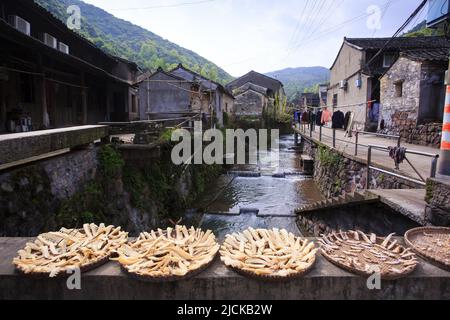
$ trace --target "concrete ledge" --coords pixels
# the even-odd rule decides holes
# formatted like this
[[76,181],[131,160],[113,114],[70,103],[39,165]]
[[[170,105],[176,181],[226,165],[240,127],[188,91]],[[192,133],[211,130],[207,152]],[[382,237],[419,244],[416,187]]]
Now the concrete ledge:
[[0,265],[0,299],[173,299],[216,299],[239,300],[262,299],[294,300],[313,299],[450,299],[450,273],[421,260],[420,264],[413,274],[405,278],[394,281],[383,281],[381,290],[367,290],[366,279],[349,273],[338,268],[319,256],[314,269],[303,278],[283,283],[262,282],[243,277],[227,269],[218,259],[211,268],[191,279],[173,283],[155,284],[136,281],[123,274],[118,265],[112,262],[105,265],[82,276],[82,290],[67,290],[65,279],[36,279],[16,274],[11,262],[16,253],[29,239],[21,238],[0,238],[0,247],[2,254]]
[[72,148],[88,144],[108,136],[108,126],[79,126],[73,127],[49,130],[36,131],[30,132],[11,134],[0,135],[0,165],[6,164],[25,159],[34,157],[64,149]]
[[369,190],[369,193],[378,196],[381,202],[389,206],[389,207],[407,217],[423,226],[430,225],[430,223],[426,220],[425,216],[426,206],[425,197],[426,191],[423,189],[397,189],[393,190],[385,189],[380,189],[376,190]]

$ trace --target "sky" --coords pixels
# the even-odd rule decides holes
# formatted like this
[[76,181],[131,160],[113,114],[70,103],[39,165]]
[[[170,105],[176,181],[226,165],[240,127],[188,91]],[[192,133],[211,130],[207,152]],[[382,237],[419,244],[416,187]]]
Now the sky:
[[[193,51],[213,62],[234,76],[240,76],[251,70],[265,73],[290,67],[324,66],[330,68],[338,52],[344,37],[391,37],[395,32],[419,5],[422,0],[126,0],[82,0],[108,11],[115,16],[129,21],[151,31],[168,40]],[[424,9],[409,27],[425,19],[427,13]]]

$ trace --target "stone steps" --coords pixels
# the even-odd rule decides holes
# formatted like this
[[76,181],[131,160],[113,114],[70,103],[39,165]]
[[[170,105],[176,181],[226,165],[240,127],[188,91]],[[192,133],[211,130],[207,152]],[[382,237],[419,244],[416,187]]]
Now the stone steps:
[[349,205],[354,205],[371,202],[378,201],[378,197],[372,194],[368,194],[359,192],[352,193],[347,193],[343,195],[329,199],[318,201],[298,208],[295,212],[297,215],[311,212],[324,210],[332,208],[337,208]]

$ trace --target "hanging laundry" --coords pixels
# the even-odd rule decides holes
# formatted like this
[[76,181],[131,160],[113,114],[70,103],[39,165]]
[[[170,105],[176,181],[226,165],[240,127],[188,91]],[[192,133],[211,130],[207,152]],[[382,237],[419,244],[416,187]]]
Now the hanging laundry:
[[320,109],[316,114],[316,125],[321,126],[322,124],[322,112]]
[[332,118],[332,128],[335,129],[343,129],[344,125],[345,119],[344,113],[342,111],[338,110],[339,111],[334,112]]
[[309,112],[304,112],[301,117],[301,122],[304,123],[309,123]]
[[317,119],[316,120],[316,115],[313,111],[309,111],[310,117],[310,123],[309,121],[312,130],[316,129],[315,128],[315,126]]
[[377,102],[375,102],[372,106],[369,111],[369,119],[371,122],[378,123],[379,117],[380,104]]
[[321,123],[322,125],[326,125],[331,122],[332,118],[332,115],[330,111],[326,108],[324,108],[323,112],[322,110]]
[[403,147],[388,147],[389,152],[389,156],[393,159],[396,165],[403,163],[403,162],[406,158],[406,153],[407,149]]
[[352,112],[351,111],[347,111],[349,112],[346,112],[344,119],[344,129],[347,130],[348,128],[351,117]]

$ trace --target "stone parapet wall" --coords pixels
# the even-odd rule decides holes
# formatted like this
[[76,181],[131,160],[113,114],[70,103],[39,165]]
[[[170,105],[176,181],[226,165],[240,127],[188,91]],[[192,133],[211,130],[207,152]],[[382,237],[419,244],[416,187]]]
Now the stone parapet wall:
[[[382,281],[381,290],[370,290],[367,286],[367,278],[350,273],[332,264],[319,254],[312,270],[301,278],[284,282],[268,281],[260,281],[240,275],[226,267],[220,260],[216,259],[212,266],[198,275],[183,281],[156,283],[137,281],[124,274],[117,262],[112,261],[103,266],[82,275],[81,282],[81,290],[68,290],[65,278],[50,279],[46,278],[25,277],[15,272],[13,265],[9,263],[29,239],[23,238],[0,238],[1,260],[7,263],[0,263],[0,299],[83,299],[87,300],[106,299],[116,299],[197,300],[256,300],[265,299],[286,300],[351,299],[357,300],[366,299],[419,299],[450,299],[450,274],[420,259],[420,264],[415,272],[402,279],[391,281]],[[403,240],[399,237],[399,242],[403,244]]]
[[[441,139],[442,137],[442,123],[431,123],[420,125],[416,125],[415,121],[411,120],[401,120],[395,125],[384,129],[379,131],[379,133],[395,135],[398,135],[402,137],[402,141],[413,144],[420,145],[429,146],[437,148],[440,148]],[[395,112],[394,117],[400,119],[406,117],[403,112]]]

